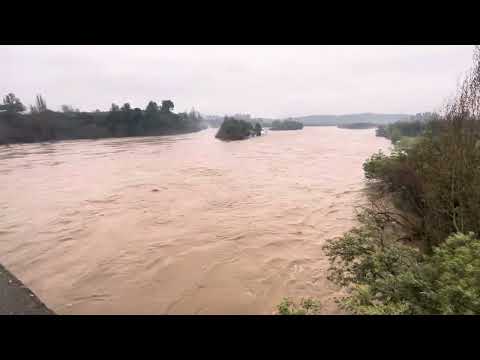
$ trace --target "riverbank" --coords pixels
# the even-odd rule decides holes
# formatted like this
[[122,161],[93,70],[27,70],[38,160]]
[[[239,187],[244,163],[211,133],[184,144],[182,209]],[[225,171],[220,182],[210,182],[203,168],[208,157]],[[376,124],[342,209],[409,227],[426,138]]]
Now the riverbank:
[[152,137],[165,136],[180,135],[194,133],[199,132],[207,128],[187,129],[170,129],[157,131],[150,133],[146,134],[130,135],[114,136],[110,134],[106,134],[102,136],[94,136],[58,137],[53,139],[43,140],[33,140],[29,139],[17,140],[11,140],[7,141],[2,138],[3,134],[2,129],[0,124],[0,146],[7,146],[19,144],[51,143],[64,141],[83,140],[103,140],[116,139],[142,137]]
[[95,139],[115,137],[148,136],[154,136],[192,132],[204,129],[208,126],[197,112],[172,113],[173,103],[167,100],[163,102],[161,107],[151,101],[144,110],[137,108],[132,109],[127,102],[121,109],[113,103],[110,111],[104,112],[99,111],[91,112],[68,111],[58,112],[43,108],[26,113],[12,109],[0,111],[0,144],[47,142],[59,140],[88,139]]
[[0,315],[54,315],[54,312],[47,307],[41,300],[10,272],[0,264]]

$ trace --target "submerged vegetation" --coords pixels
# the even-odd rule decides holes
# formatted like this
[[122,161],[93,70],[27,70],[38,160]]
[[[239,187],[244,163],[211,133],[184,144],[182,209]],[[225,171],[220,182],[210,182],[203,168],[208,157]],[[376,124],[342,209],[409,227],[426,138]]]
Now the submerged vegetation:
[[220,127],[215,137],[221,140],[242,140],[254,136],[261,136],[262,128],[260,124],[256,123],[254,127],[250,121],[235,119],[236,118],[225,117],[223,122]]
[[93,112],[84,112],[67,105],[62,105],[62,112],[48,110],[46,101],[39,95],[36,99],[36,104],[30,107],[30,111],[25,113],[26,108],[14,94],[8,94],[0,107],[0,144],[11,143],[93,138],[159,135],[199,131],[207,127],[200,115],[194,110],[188,113],[173,113],[174,103],[169,100],[163,100],[160,106],[155,102],[150,101],[145,109],[132,108],[128,102],[121,107],[115,104],[111,105],[110,111],[102,112],[98,110]]
[[301,122],[289,120],[284,120],[282,121],[278,120],[274,120],[271,125],[271,130],[296,130],[303,129],[303,125]]
[[325,249],[331,263],[329,279],[348,290],[348,295],[340,300],[340,304],[346,311],[356,314],[480,314],[480,142],[480,48],[476,47],[475,65],[460,87],[458,96],[449,104],[441,115],[428,116],[417,121],[403,122],[387,126],[380,135],[388,137],[394,144],[394,150],[389,156],[378,152],[365,162],[364,169],[370,192],[368,205],[361,208],[358,215],[359,225],[339,238],[328,241]]

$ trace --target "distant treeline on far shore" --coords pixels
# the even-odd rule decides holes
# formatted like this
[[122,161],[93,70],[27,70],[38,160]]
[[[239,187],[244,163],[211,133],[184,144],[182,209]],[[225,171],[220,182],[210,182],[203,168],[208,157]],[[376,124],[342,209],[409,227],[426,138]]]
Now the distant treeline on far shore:
[[[249,114],[236,114],[231,117],[236,119],[248,121],[255,123],[259,123],[263,128],[278,128],[279,121],[297,123],[301,124],[305,127],[316,126],[336,126],[340,128],[353,129],[367,129],[381,127],[385,127],[390,124],[398,122],[415,122],[426,115],[420,113],[415,115],[403,114],[388,114],[366,113],[360,113],[358,114],[334,115],[314,115],[299,117],[292,117],[283,119],[261,118],[253,117]],[[210,127],[219,128],[224,120],[224,116],[208,115],[203,116]]]
[[343,124],[337,125],[338,128],[353,129],[366,129],[377,128],[379,125],[372,123],[365,122],[361,122],[359,123]]
[[291,120],[287,120],[279,121],[281,120],[276,120],[272,122],[271,126],[271,130],[298,130],[303,129],[303,124],[300,122]]
[[366,129],[377,128],[377,135],[391,139],[394,141],[402,136],[411,136],[411,137],[419,135],[424,129],[425,123],[433,119],[437,115],[432,113],[418,113],[416,115],[387,124],[383,124],[365,121],[341,124],[336,125],[338,128],[355,129]]
[[153,101],[149,102],[145,109],[132,108],[128,102],[121,106],[112,103],[109,111],[84,112],[66,105],[62,106],[62,111],[53,111],[48,108],[45,100],[38,94],[35,105],[30,106],[29,112],[15,94],[8,94],[3,98],[3,102],[0,106],[0,144],[75,139],[91,139],[111,137],[140,136],[173,134],[199,131],[208,127],[207,123],[203,120],[199,113],[193,110],[189,112],[177,113],[172,112],[174,105],[171,100],[163,100],[160,105]]

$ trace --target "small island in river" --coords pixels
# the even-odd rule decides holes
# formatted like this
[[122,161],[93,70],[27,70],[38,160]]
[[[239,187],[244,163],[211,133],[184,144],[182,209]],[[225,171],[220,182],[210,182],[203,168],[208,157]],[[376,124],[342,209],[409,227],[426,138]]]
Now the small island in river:
[[232,140],[241,140],[246,139],[253,136],[261,136],[262,132],[262,126],[257,122],[254,126],[250,121],[241,120],[233,118],[225,117],[225,118],[218,131],[215,137],[221,140],[227,141]]

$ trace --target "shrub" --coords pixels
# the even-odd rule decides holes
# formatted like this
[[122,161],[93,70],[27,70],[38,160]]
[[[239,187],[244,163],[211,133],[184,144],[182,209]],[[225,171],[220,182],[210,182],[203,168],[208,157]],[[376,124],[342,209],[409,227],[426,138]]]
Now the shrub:
[[238,120],[234,118],[230,118],[226,117],[219,129],[215,137],[224,140],[242,140],[247,138],[253,135],[254,131],[253,127],[251,123],[243,120]]
[[455,233],[439,246],[435,248],[432,255],[422,254],[415,248],[396,242],[382,245],[378,237],[373,235],[364,227],[350,231],[338,240],[330,240],[325,247],[330,260],[329,279],[338,284],[348,288],[349,294],[338,302],[342,308],[354,314],[480,314],[480,242],[473,233],[465,234]]
[[316,300],[308,298],[306,299],[302,299],[299,304],[288,298],[284,298],[281,303],[277,306],[278,314],[283,315],[312,315],[319,314],[321,306],[320,302]]

